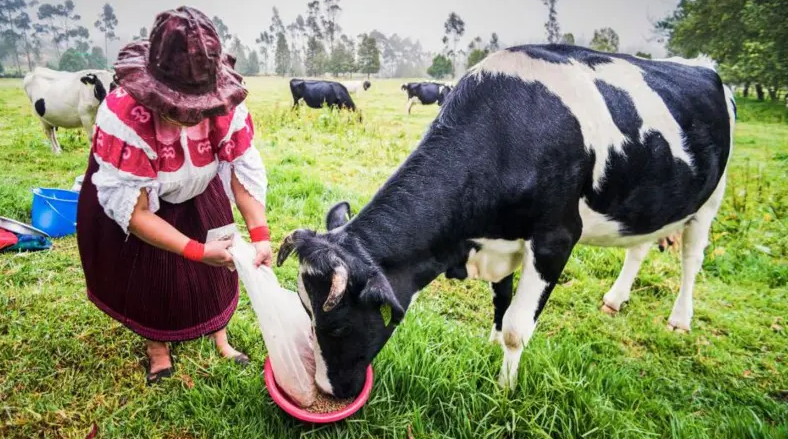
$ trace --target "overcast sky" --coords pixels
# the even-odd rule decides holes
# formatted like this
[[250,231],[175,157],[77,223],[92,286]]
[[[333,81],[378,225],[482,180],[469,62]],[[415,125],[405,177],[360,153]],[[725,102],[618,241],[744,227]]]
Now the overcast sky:
[[[491,32],[497,32],[502,42],[507,45],[545,41],[544,23],[547,17],[547,9],[540,0],[341,0],[342,13],[339,20],[344,32],[353,36],[376,28],[387,35],[394,33],[420,40],[425,50],[438,51],[442,46],[443,23],[451,11],[457,12],[466,23],[466,33],[461,47],[465,47],[474,36],[479,35],[486,41]],[[666,15],[675,8],[677,0],[558,0],[558,18],[562,33],[573,32],[578,43],[588,43],[596,28],[611,27],[619,33],[621,52],[643,50],[662,57],[664,49],[652,39],[651,21]],[[307,0],[109,0],[115,8],[119,20],[118,33],[125,42],[143,26],[150,28],[157,13],[166,9],[188,4],[202,10],[209,16],[220,15],[233,34],[238,34],[247,46],[253,46],[255,37],[269,26],[272,6],[277,6],[286,25],[300,13],[305,15]],[[103,41],[92,25],[106,0],[75,0],[78,12],[82,15],[84,24],[90,28],[95,42]],[[116,52],[118,43],[109,50]]]

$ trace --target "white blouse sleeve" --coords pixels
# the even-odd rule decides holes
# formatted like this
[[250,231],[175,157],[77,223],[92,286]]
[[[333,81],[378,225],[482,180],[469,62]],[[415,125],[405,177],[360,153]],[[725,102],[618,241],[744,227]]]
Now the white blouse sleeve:
[[92,182],[97,190],[98,200],[106,215],[115,221],[127,235],[131,216],[139,198],[141,189],[147,189],[148,201],[149,205],[148,210],[154,213],[160,208],[159,195],[159,182],[152,178],[138,176],[118,169],[111,164],[102,161],[100,156],[93,154],[99,165],[99,169],[92,177]]
[[240,156],[236,158],[231,162],[221,162],[219,172],[225,191],[232,202],[235,203],[235,198],[231,188],[231,177],[233,173],[244,188],[259,202],[265,207],[266,201],[267,186],[268,182],[265,168],[258,150],[252,145]]

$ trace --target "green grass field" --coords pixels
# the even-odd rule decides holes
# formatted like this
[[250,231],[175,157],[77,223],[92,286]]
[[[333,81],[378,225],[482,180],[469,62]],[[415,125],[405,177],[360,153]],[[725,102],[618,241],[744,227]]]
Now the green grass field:
[[[279,410],[268,397],[261,374],[265,348],[246,295],[229,327],[231,340],[254,359],[250,368],[242,369],[220,358],[207,340],[175,345],[176,377],[160,387],[146,388],[141,361],[145,358],[142,340],[95,308],[87,301],[75,238],[58,239],[52,252],[25,254],[0,254],[0,438],[84,438],[96,423],[100,438],[406,438],[410,428],[413,438],[788,438],[788,125],[784,106],[739,100],[740,119],[726,199],[713,229],[705,263],[696,287],[693,332],[682,336],[667,331],[666,323],[681,280],[678,254],[651,252],[634,287],[631,302],[616,318],[600,313],[601,298],[614,281],[623,262],[624,250],[577,247],[521,361],[519,389],[509,394],[495,384],[501,361],[501,349],[486,342],[492,320],[491,294],[485,283],[438,280],[427,288],[375,363],[376,381],[370,401],[360,413],[344,423],[320,428],[300,424]],[[291,99],[284,79],[251,78],[249,104],[257,125],[259,145],[270,176],[268,210],[276,247],[285,234],[297,227],[322,228],[324,211],[333,203],[347,198],[357,211],[412,150],[437,112],[437,107],[414,107],[414,114],[407,118],[399,81],[374,81],[372,89],[355,100],[365,115],[363,123],[326,111],[290,111]],[[17,80],[0,80],[0,215],[30,221],[31,187],[67,187],[85,170],[88,144],[80,131],[60,131],[63,156],[53,156]],[[295,290],[296,263],[292,260],[277,272],[284,285]]]

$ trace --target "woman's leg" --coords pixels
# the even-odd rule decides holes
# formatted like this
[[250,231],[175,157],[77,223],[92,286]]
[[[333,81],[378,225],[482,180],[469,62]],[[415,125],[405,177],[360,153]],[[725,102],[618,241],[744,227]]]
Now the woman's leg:
[[170,355],[169,349],[166,343],[159,342],[148,340],[146,340],[147,352],[150,362],[148,373],[149,373],[149,380],[160,372],[172,368],[172,361]]
[[220,353],[223,357],[235,360],[238,364],[247,364],[249,360],[247,356],[233,348],[228,342],[226,328],[223,328],[210,336],[214,341]]

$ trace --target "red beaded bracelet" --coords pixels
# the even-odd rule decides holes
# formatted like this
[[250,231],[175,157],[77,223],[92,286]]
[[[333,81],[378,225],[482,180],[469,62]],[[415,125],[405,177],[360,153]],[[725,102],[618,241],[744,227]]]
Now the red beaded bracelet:
[[257,242],[270,241],[270,229],[266,226],[261,226],[249,230],[251,242]]
[[201,262],[204,256],[205,248],[204,244],[198,242],[194,240],[190,240],[185,247],[182,252],[182,256],[189,260],[197,262]]

